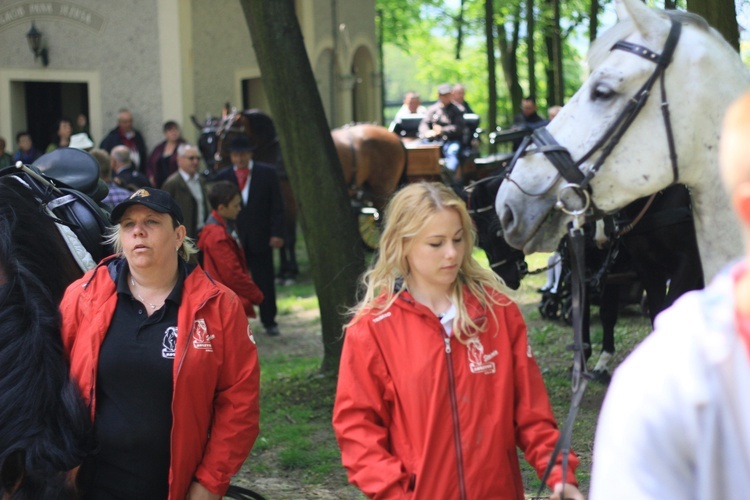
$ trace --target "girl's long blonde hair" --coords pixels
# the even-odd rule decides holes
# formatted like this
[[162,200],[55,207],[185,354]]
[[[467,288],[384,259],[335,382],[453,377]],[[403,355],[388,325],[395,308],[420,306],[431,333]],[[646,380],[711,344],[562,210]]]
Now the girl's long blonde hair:
[[350,312],[353,316],[347,326],[355,323],[366,314],[379,314],[388,309],[405,289],[410,271],[406,256],[412,247],[415,238],[424,227],[428,219],[443,210],[452,209],[459,215],[466,243],[464,255],[459,269],[458,278],[452,287],[450,298],[458,311],[454,324],[454,334],[463,344],[484,327],[476,324],[467,312],[463,297],[463,285],[477,298],[484,309],[494,316],[491,306],[499,303],[501,296],[510,297],[514,294],[495,273],[483,267],[471,256],[476,240],[476,231],[464,203],[450,188],[438,183],[420,182],[408,185],[395,194],[385,209],[382,234],[380,238],[377,254],[369,268],[361,277],[361,286],[365,296]]

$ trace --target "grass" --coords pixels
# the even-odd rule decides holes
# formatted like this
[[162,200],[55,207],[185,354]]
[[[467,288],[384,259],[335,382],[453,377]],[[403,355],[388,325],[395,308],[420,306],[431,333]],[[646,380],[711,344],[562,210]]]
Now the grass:
[[[320,354],[290,354],[284,351],[268,354],[259,346],[261,361],[261,434],[236,484],[252,486],[258,478],[277,478],[304,488],[288,494],[280,493],[272,495],[262,488],[256,488],[271,498],[289,498],[318,497],[317,490],[333,491],[333,498],[364,498],[355,488],[346,485],[346,477],[340,462],[339,451],[331,429],[331,413],[335,391],[335,380],[319,374]],[[553,409],[561,425],[567,415],[572,394],[568,371],[573,356],[564,347],[572,341],[572,329],[562,322],[546,320],[536,311],[540,295],[535,291],[545,283],[544,273],[524,278],[517,299],[527,322],[529,339],[543,375]],[[572,444],[582,462],[577,474],[583,493],[587,492],[590,479],[592,449],[597,417],[607,387],[593,381],[587,388],[574,428]],[[317,308],[317,301],[308,271],[310,267],[303,247],[298,252],[302,274],[297,285],[278,288],[278,302],[281,314],[289,317]],[[616,329],[617,363],[651,330],[648,320],[632,311],[622,313]],[[526,494],[535,494],[539,484],[536,474],[520,455]],[[601,328],[598,324],[598,311],[592,312],[592,341],[595,354],[600,350]],[[533,255],[526,259],[531,270],[545,266],[547,255]],[[304,324],[305,328],[320,328],[316,317]],[[479,252],[476,257],[486,264],[485,256]]]

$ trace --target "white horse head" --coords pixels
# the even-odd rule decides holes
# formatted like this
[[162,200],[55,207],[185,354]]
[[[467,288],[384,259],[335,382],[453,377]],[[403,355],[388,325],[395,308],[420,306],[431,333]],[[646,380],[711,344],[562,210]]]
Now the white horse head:
[[[591,202],[600,212],[613,213],[635,200],[678,182],[688,186],[692,193],[697,235],[706,278],[712,277],[721,265],[742,252],[741,239],[721,184],[718,169],[717,146],[723,115],[729,104],[750,86],[750,74],[735,51],[699,17],[675,10],[668,14],[645,6],[640,0],[616,0],[619,22],[596,41],[589,53],[590,77],[546,129],[558,144],[566,148],[582,174],[589,176]],[[569,209],[581,204],[576,190],[566,188],[567,182],[536,145],[518,160],[497,195],[496,208],[508,242],[526,253],[554,250],[572,217],[555,208],[558,196]],[[681,33],[670,64],[650,90],[650,97],[600,167],[594,167],[602,154],[601,139],[656,70],[657,64],[646,56],[649,50],[657,57],[664,50],[673,22],[681,24]],[[647,50],[612,50],[617,41],[625,41]],[[668,139],[670,127],[675,146],[677,175],[673,170]],[[662,111],[662,84],[668,105],[669,117],[665,118]]]

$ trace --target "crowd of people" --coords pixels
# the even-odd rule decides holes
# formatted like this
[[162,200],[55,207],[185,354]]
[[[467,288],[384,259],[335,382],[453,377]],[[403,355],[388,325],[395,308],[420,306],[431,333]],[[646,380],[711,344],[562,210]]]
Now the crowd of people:
[[[157,188],[169,194],[181,209],[187,238],[197,242],[204,226],[209,223],[223,225],[240,245],[240,252],[232,251],[243,263],[218,260],[211,270],[218,272],[218,266],[226,266],[230,269],[241,269],[248,276],[237,281],[240,290],[257,289],[251,304],[246,307],[249,316],[254,307],[258,307],[265,334],[278,336],[273,251],[283,245],[283,200],[275,167],[253,161],[253,146],[246,137],[238,137],[229,146],[232,164],[220,171],[206,172],[202,167],[203,158],[197,146],[189,143],[183,137],[178,123],[171,120],[163,124],[164,139],[148,152],[143,136],[135,126],[132,112],[123,108],[118,111],[116,126],[108,132],[97,148],[87,132],[85,115],[79,116],[75,123],[66,118],[58,119],[53,128],[52,140],[45,152],[67,147],[87,150],[99,163],[101,181],[107,184],[110,193],[100,202],[112,209],[143,188]],[[238,215],[234,217],[221,216],[211,204],[211,184],[217,181],[229,181],[237,187],[241,195]],[[0,167],[10,165],[19,160],[30,165],[44,153],[33,147],[31,135],[26,131],[20,131],[16,138],[17,149],[13,155],[5,153],[5,140],[0,137]],[[211,237],[209,246],[227,244]],[[202,249],[201,255],[211,252],[210,248]],[[232,274],[224,269],[224,276]]]
[[[120,110],[117,125],[97,147],[75,136],[73,124],[60,119],[54,149],[81,144],[99,162],[101,180],[108,185],[112,227],[107,237],[117,252],[70,286],[60,306],[64,352],[93,422],[98,447],[76,471],[82,498],[220,498],[252,448],[259,431],[259,369],[257,351],[247,318],[254,317],[257,305],[267,335],[278,336],[272,251],[283,244],[283,204],[274,167],[253,161],[253,145],[242,135],[229,143],[231,163],[207,179],[200,171],[200,151],[181,137],[176,122],[164,123],[165,140],[149,155],[128,111]],[[371,498],[523,498],[517,447],[540,477],[549,468],[550,499],[583,500],[574,474],[579,460],[574,453],[549,464],[559,432],[514,293],[490,270],[479,265],[472,256],[476,235],[466,206],[449,187],[420,181],[400,189],[387,204],[377,256],[362,277],[362,299],[349,313],[333,412],[333,427],[350,481]],[[686,295],[656,321],[656,330],[616,372],[602,411],[594,451],[591,498],[735,498],[746,492],[748,466],[744,395],[750,362],[750,280],[745,261],[731,265],[707,290]],[[750,236],[750,165],[746,138],[750,130],[750,93],[731,106],[723,126],[720,155],[723,178],[736,213]],[[421,113],[421,137],[460,142],[463,114],[471,110],[461,85],[440,85],[437,102],[424,110],[416,93],[406,94],[402,118]],[[517,123],[534,127],[544,122],[532,98],[525,98]],[[39,154],[24,131],[17,136],[17,157],[25,161]],[[663,384],[650,384],[655,370]]]

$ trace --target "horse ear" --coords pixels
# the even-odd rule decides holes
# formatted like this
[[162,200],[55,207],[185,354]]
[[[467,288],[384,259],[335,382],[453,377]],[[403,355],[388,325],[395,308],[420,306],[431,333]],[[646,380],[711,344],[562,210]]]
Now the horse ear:
[[666,35],[669,26],[662,17],[659,16],[655,10],[649,7],[641,0],[615,0],[615,5],[618,18],[621,21],[631,19],[639,33],[647,40],[655,40],[661,42]]

